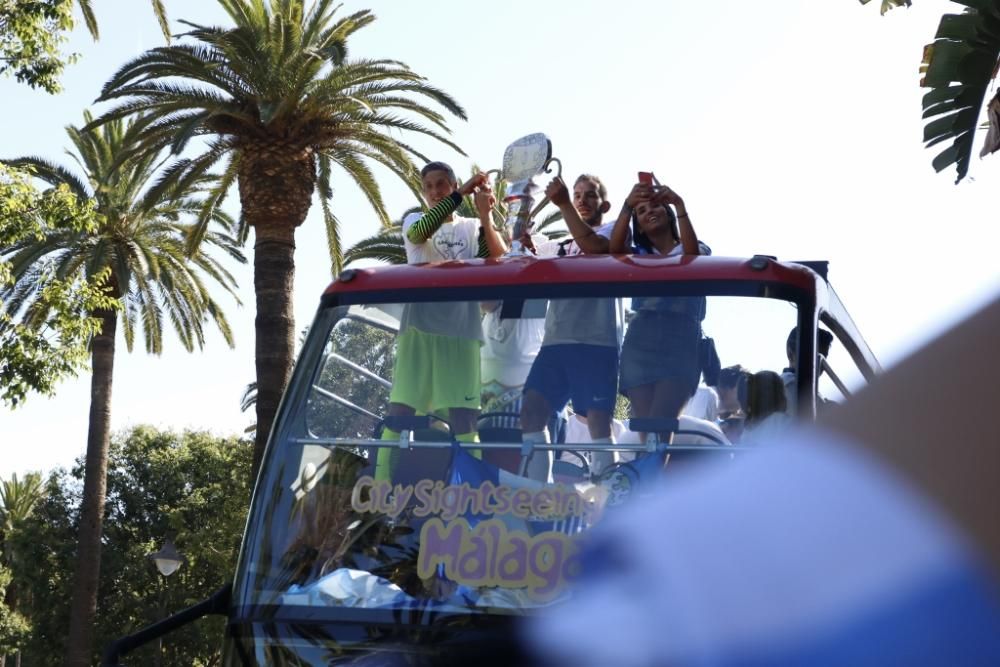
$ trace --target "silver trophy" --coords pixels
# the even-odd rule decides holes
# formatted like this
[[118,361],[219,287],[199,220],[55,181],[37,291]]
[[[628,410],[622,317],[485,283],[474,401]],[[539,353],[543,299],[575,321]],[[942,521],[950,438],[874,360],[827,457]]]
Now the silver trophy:
[[511,249],[507,256],[517,256],[527,254],[520,240],[530,234],[534,221],[534,217],[549,200],[544,195],[536,205],[540,188],[538,180],[544,173],[552,173],[548,166],[554,162],[558,167],[557,176],[561,176],[561,162],[552,156],[552,145],[548,137],[542,133],[535,133],[520,138],[511,143],[505,150],[502,169],[494,169],[487,173],[497,173],[509,183],[504,200],[507,206],[506,226],[511,240]]

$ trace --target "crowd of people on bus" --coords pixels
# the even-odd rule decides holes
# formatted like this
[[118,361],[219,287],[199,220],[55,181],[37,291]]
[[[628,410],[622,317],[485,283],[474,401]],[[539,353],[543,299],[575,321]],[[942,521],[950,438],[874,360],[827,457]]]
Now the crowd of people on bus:
[[[798,332],[793,328],[786,345],[789,365],[781,374],[771,371],[750,372],[740,366],[721,368],[713,343],[702,331],[707,299],[702,296],[633,296],[627,330],[620,298],[550,299],[542,317],[503,318],[502,302],[407,303],[401,316],[388,415],[445,414],[458,442],[475,443],[480,412],[495,415],[492,422],[519,431],[529,457],[528,477],[549,479],[554,458],[551,451],[539,448],[556,436],[554,415],[569,415],[563,422],[563,441],[608,444],[608,450],[589,457],[593,471],[613,463],[613,444],[652,437],[675,444],[755,443],[767,440],[796,414]],[[682,196],[642,172],[613,220],[605,220],[612,207],[604,182],[594,174],[581,174],[570,187],[558,176],[546,187],[546,195],[559,210],[572,239],[558,244],[537,233],[519,240],[537,255],[622,254],[673,256],[708,255],[712,250],[699,239]],[[412,213],[403,220],[402,231],[408,263],[501,257],[508,250],[491,217],[496,201],[486,174],[478,173],[460,185],[450,165],[432,161],[421,170],[421,187],[428,209],[423,213]],[[650,433],[635,433],[614,417],[619,393],[626,398],[635,423],[650,424]],[[396,448],[379,448],[376,475],[387,476]],[[468,195],[473,198],[478,220],[455,213]],[[833,335],[820,331],[819,353],[827,355]],[[400,433],[386,426],[382,439],[399,439]]]

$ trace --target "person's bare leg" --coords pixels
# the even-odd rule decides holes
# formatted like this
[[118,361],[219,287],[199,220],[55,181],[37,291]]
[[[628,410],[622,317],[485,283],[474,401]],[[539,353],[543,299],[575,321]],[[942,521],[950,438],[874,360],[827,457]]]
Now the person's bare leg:
[[[649,417],[653,402],[655,385],[650,383],[631,388],[627,390],[627,396],[630,402],[630,413],[632,417],[639,418],[644,418]],[[647,434],[645,432],[641,432],[639,437],[641,442],[645,443]]]
[[[522,437],[525,442],[537,445],[549,442],[546,426],[552,411],[552,407],[548,400],[538,391],[530,388],[525,390],[522,406],[521,415]],[[535,451],[529,460],[526,474],[529,478],[545,482],[549,480],[553,456],[552,451]]]
[[[395,468],[399,453],[398,448],[394,447],[379,447],[376,456],[375,478],[379,480],[386,480],[390,479]],[[400,403],[391,402],[388,407],[387,417],[405,417],[414,416],[416,411],[413,407]],[[401,433],[384,425],[380,440],[398,440]]]
[[[650,417],[665,419],[678,419],[685,404],[690,397],[690,393],[675,380],[665,379],[655,383],[653,398],[650,408]],[[674,433],[667,431],[659,433],[660,442],[672,442]],[[668,455],[667,463],[671,463],[671,457],[676,465],[678,457],[674,455]]]
[[[655,383],[650,409],[649,418],[678,419],[685,404],[690,397],[690,393],[677,382],[670,379],[664,379]],[[661,438],[669,437],[670,433],[661,433]]]
[[530,388],[525,390],[521,411],[521,425],[523,433],[530,433],[544,430],[552,411],[552,407],[548,400],[538,391]]
[[453,435],[459,435],[477,432],[477,418],[480,410],[468,408],[449,408],[449,418],[453,431]]
[[603,438],[607,438],[611,436],[611,429],[612,415],[609,411],[590,408],[587,412],[587,424],[590,435],[593,440],[597,440]]
[[[592,440],[596,443],[604,442],[609,445],[613,443],[611,426],[612,414],[608,411],[589,408],[587,412],[587,425]],[[612,451],[592,451],[591,456],[592,473],[600,473],[617,462],[617,458]]]

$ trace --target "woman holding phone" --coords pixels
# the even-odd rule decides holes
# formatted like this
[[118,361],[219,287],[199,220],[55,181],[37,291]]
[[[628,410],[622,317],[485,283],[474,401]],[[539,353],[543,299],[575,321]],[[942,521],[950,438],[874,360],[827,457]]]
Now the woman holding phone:
[[[697,387],[701,371],[700,360],[701,323],[705,317],[706,301],[704,297],[637,297],[632,298],[632,308],[636,313],[625,336],[620,362],[620,391],[630,400],[632,415],[637,418],[677,418]],[[623,206],[610,239],[610,253],[670,256],[711,254],[710,248],[698,240],[683,199],[669,187],[657,184],[652,174],[640,173],[640,182],[636,183]],[[662,438],[670,437],[668,433],[661,433]]]

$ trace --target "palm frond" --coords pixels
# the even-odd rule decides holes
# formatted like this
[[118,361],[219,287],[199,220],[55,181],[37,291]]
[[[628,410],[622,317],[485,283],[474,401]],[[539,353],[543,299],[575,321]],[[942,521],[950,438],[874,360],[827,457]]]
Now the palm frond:
[[91,0],[77,0],[77,5],[83,18],[88,31],[95,41],[99,39],[99,27],[93,9]]
[[932,163],[938,173],[954,163],[957,171],[956,184],[967,175],[970,164],[975,133],[987,90],[996,73],[1000,51],[1000,7],[993,3],[967,1],[968,6],[962,14],[947,14],[942,17],[934,42],[926,47],[921,68],[923,75],[921,85],[932,89],[923,98],[923,118],[932,119],[924,126],[924,140],[928,147],[950,140],[951,145],[935,157]]
[[394,224],[382,230],[375,235],[360,241],[345,252],[345,265],[348,266],[357,260],[376,260],[392,264],[407,264],[407,259],[403,242],[401,225]]
[[[911,0],[881,0],[880,13],[883,15],[890,10],[894,8],[904,6],[909,7],[911,4]],[[871,1],[869,0],[858,0],[862,5],[867,4]]]
[[[220,248],[231,260],[246,261],[231,238],[232,219],[216,210],[220,199],[209,195],[217,181],[203,172],[197,158],[188,164],[163,166],[156,152],[136,150],[144,131],[153,125],[146,117],[125,120],[115,119],[93,128],[66,128],[74,150],[70,153],[85,174],[90,187],[67,170],[40,158],[20,158],[10,162],[33,168],[37,176],[52,183],[68,184],[78,197],[91,199],[98,214],[98,228],[81,233],[55,229],[3,251],[16,281],[9,291],[14,300],[5,305],[14,308],[27,325],[45,320],[41,286],[49,275],[64,280],[96,280],[111,273],[105,284],[113,289],[111,296],[121,299],[126,347],[131,351],[136,334],[141,331],[147,352],[159,354],[163,347],[163,325],[169,322],[186,350],[205,344],[204,323],[211,321],[231,343],[232,333],[224,314],[209,294],[203,276],[235,296],[235,280],[220,262],[207,254],[208,248]],[[222,226],[224,234],[202,228],[199,236],[205,243],[191,244],[191,232],[200,213],[210,223]],[[190,247],[190,259],[184,253]]]
[[36,156],[30,156],[11,160],[3,160],[3,164],[16,168],[26,169],[34,176],[53,186],[67,185],[76,196],[84,200],[91,196],[91,191],[76,175],[60,165]]
[[171,40],[171,35],[165,6],[162,0],[151,0],[153,11],[165,40],[169,43]]

